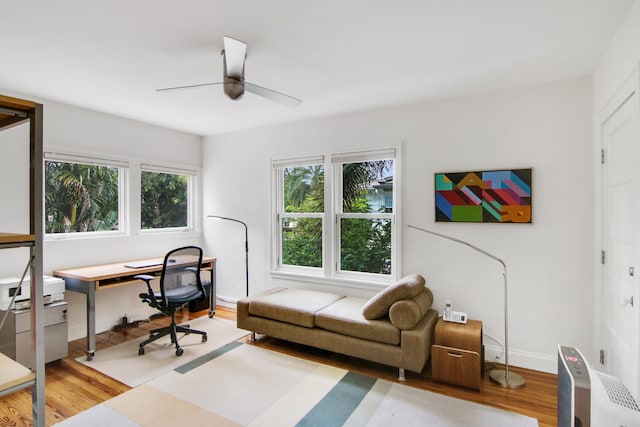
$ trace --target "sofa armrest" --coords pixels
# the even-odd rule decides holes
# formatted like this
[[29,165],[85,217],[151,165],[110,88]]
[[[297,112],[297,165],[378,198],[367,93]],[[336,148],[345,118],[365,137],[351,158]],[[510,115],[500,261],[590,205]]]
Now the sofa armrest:
[[416,372],[420,372],[430,357],[431,347],[434,341],[435,327],[438,320],[438,312],[430,308],[424,316],[413,329],[401,331],[401,344],[403,363],[408,369]]

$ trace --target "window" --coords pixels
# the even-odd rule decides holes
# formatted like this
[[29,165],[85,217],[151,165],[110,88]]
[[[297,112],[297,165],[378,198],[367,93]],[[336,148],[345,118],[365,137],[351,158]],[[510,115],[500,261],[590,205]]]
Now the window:
[[282,159],[273,162],[274,178],[274,216],[274,269],[279,272],[308,274],[325,277],[388,282],[395,279],[396,253],[396,195],[399,194],[396,177],[398,172],[395,149],[320,156],[298,159]]
[[336,169],[339,174],[337,180],[341,197],[337,217],[339,245],[338,270],[344,272],[355,272],[390,275],[392,265],[392,237],[393,203],[388,201],[393,199],[393,159],[338,163]]
[[191,208],[193,187],[193,179],[195,172],[189,171],[181,171],[155,166],[141,165],[141,229],[146,230],[157,229],[192,228],[193,221]]
[[45,230],[46,234],[104,232],[113,232],[122,231],[122,213],[124,209],[123,184],[127,163],[113,161],[51,154],[47,153],[45,161]]
[[324,201],[324,165],[314,165],[286,167],[282,169],[283,189],[283,203],[281,215],[281,258],[284,265],[322,268]]

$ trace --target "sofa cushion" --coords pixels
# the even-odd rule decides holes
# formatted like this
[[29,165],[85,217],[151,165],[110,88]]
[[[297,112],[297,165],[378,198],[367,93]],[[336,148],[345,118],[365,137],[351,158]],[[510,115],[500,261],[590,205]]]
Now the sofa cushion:
[[388,319],[380,320],[368,320],[363,317],[362,312],[362,307],[366,304],[367,300],[358,298],[346,297],[330,305],[317,312],[315,322],[317,327],[344,335],[394,345],[400,344],[400,331],[389,322]]
[[249,302],[249,313],[253,315],[311,328],[315,326],[314,317],[316,312],[345,297],[337,294],[300,289],[295,289],[287,288],[281,291],[253,299]]
[[423,288],[423,290],[417,295],[411,299],[397,301],[389,308],[389,319],[393,325],[402,330],[412,329],[422,318],[431,307],[433,302],[433,293],[427,288]]
[[372,320],[387,316],[389,309],[393,303],[400,300],[414,298],[425,286],[425,279],[421,276],[416,274],[406,276],[377,294],[368,301],[363,308],[362,313],[365,319]]

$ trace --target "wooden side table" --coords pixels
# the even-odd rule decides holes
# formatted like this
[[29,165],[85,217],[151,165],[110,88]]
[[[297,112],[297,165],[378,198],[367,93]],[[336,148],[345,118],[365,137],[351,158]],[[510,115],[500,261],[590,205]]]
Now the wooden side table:
[[468,320],[466,324],[447,322],[440,318],[435,326],[435,341],[431,351],[432,367],[432,380],[473,389],[480,390],[483,363],[482,322],[475,320]]

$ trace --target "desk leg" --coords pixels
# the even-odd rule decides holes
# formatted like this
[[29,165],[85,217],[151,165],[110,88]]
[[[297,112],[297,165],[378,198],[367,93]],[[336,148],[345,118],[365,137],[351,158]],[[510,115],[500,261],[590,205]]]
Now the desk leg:
[[209,299],[209,311],[208,315],[210,319],[214,316],[216,309],[216,262],[214,261],[211,271],[211,285]]
[[85,282],[80,280],[69,278],[65,278],[65,288],[68,290],[84,294],[86,297],[86,304],[87,348],[86,352],[87,360],[91,361],[95,353],[95,346],[96,342],[95,333],[95,292],[96,282]]
[[95,282],[90,282],[87,287],[86,302],[87,328],[87,348],[86,352],[88,361],[92,360],[92,359],[95,354],[96,343],[96,339],[95,316]]

